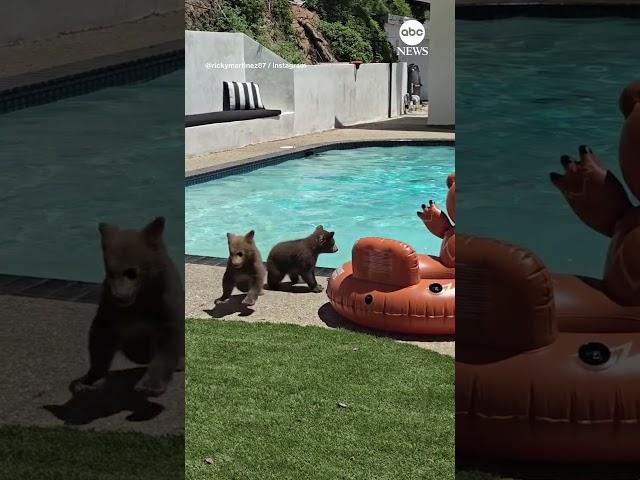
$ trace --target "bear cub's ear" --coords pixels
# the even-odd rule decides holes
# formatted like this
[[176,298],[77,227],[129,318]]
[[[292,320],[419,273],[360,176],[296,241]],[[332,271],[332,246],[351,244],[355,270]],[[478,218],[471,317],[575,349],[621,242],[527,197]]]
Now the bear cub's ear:
[[113,236],[113,235],[119,231],[119,229],[117,226],[105,223],[99,223],[98,229],[100,233],[102,241],[103,247]]
[[159,244],[161,240],[165,225],[165,218],[161,216],[156,218],[143,229],[143,234],[145,238],[150,244],[155,245]]

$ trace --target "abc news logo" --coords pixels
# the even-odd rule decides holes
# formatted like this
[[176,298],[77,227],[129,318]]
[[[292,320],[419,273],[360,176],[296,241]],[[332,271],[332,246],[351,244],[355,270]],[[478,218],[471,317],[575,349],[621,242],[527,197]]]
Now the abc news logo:
[[400,38],[406,46],[402,47],[396,47],[399,54],[408,55],[428,55],[428,47],[421,47],[417,46],[424,40],[426,34],[424,26],[416,20],[408,20],[401,25],[399,32]]

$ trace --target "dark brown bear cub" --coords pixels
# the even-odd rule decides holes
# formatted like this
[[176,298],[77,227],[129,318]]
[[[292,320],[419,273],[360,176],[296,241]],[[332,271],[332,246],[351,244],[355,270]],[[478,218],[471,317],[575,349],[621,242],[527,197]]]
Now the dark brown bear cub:
[[288,274],[292,284],[297,284],[300,276],[307,284],[312,292],[322,292],[322,288],[317,282],[315,276],[315,268],[319,254],[324,253],[334,253],[338,251],[334,238],[334,232],[326,231],[320,224],[311,235],[303,239],[282,242],[274,246],[268,257],[267,264],[268,278],[267,282],[270,289],[277,290],[284,276]]
[[120,351],[133,362],[148,365],[147,371],[136,386],[136,390],[150,396],[158,396],[165,392],[174,372],[184,368],[184,291],[178,271],[168,255],[162,238],[165,222],[164,217],[159,217],[141,230],[122,230],[115,225],[100,224],[105,274],[99,306],[89,332],[90,367],[85,375],[72,383],[71,388],[74,393],[96,388],[96,383],[107,375],[116,352]]
[[262,295],[266,273],[260,253],[254,241],[254,236],[255,232],[252,230],[244,236],[227,233],[229,252],[229,257],[227,263],[226,270],[223,277],[223,292],[221,297],[215,300],[216,304],[224,303],[228,301],[235,287],[244,292],[248,292],[241,304],[250,306],[255,304],[259,295]]

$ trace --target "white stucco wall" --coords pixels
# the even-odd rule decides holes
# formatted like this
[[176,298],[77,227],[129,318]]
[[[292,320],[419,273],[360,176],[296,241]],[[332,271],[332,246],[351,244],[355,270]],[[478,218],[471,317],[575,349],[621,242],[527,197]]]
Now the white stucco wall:
[[135,20],[154,14],[176,11],[184,8],[184,0],[104,0],[98,1],[76,0],[67,0],[63,2],[48,0],[30,0],[10,1],[0,1],[0,45],[22,40],[38,39],[58,35],[56,34],[108,26]]
[[402,98],[406,91],[406,63],[392,64],[392,71],[390,76],[390,65],[385,63],[363,64],[357,69],[352,65],[347,63],[310,65],[295,72],[295,98],[296,134],[303,134],[338,127],[383,120],[389,117],[389,84],[391,80],[391,117],[402,115]]
[[404,109],[403,96],[407,93],[408,75],[408,67],[407,63],[398,63],[393,65],[393,80],[392,91],[395,92],[393,101],[392,102],[392,117],[398,116],[404,114]]
[[455,2],[451,0],[430,0],[430,40],[429,63],[427,74],[429,105],[428,125],[455,125]]
[[237,148],[247,145],[291,137],[294,126],[295,113],[284,113],[279,116],[235,122],[219,123],[185,128],[185,156],[194,156]]
[[[247,145],[332,129],[336,127],[383,120],[389,117],[389,83],[391,80],[391,116],[402,115],[402,100],[407,84],[407,63],[392,64],[390,73],[390,64],[363,64],[357,69],[350,63],[331,63],[315,65],[305,65],[300,68],[273,68],[273,64],[287,64],[271,51],[240,33],[195,32],[186,31],[185,111],[187,115],[222,110],[222,80],[253,81],[258,84],[266,108],[282,110],[283,114],[278,118],[260,119],[186,128],[186,154],[190,156],[236,148]],[[266,68],[249,68],[243,70],[206,69],[206,63],[243,63],[247,65],[266,63]]]
[[346,126],[366,122],[382,120],[388,118],[389,106],[389,83],[391,78],[389,72],[390,64],[362,64],[358,70],[353,70],[342,76],[338,87],[343,89],[337,91],[336,100],[336,118],[340,125]]
[[244,45],[244,63],[251,65],[264,64],[265,68],[246,69],[245,74],[246,81],[256,82],[260,87],[261,95],[266,108],[278,109],[287,112],[293,111],[294,105],[294,70],[279,67],[284,64],[289,65],[286,61],[271,51],[247,36],[243,35]]
[[295,98],[295,109],[294,134],[297,135],[328,130],[334,128],[335,124],[336,96],[337,92],[336,79],[340,75],[353,70],[353,66],[347,64],[311,65],[295,71],[295,82],[294,86]]
[[211,34],[207,32],[196,32],[190,31],[185,33],[185,111],[187,115],[222,110],[223,106],[222,81],[245,81],[245,69],[206,68],[216,63],[231,65],[243,63],[244,57],[244,35],[239,33],[221,33]]
[[[278,109],[287,112],[293,111],[294,105],[294,72],[290,69],[274,68],[270,65],[288,64],[283,59],[242,33],[186,31],[185,36],[185,111],[186,115],[223,110],[223,81],[253,81],[259,85],[265,108]],[[255,65],[264,64],[265,68],[228,68],[237,65]]]

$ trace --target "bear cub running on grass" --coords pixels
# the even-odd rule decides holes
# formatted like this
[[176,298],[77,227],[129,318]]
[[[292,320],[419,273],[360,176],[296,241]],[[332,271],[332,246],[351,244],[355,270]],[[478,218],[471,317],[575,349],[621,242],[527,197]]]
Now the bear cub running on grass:
[[260,253],[254,241],[255,232],[252,230],[245,235],[237,235],[227,232],[229,255],[225,272],[223,278],[223,291],[222,296],[215,300],[215,304],[227,303],[231,296],[235,286],[242,292],[248,292],[241,304],[251,306],[255,304],[258,296],[262,295],[266,272]]
[[277,290],[284,276],[288,274],[292,284],[298,283],[300,277],[306,282],[312,292],[320,293],[324,289],[316,282],[315,273],[315,268],[319,254],[324,253],[334,253],[338,251],[334,238],[335,232],[326,231],[320,224],[311,235],[303,239],[281,242],[273,247],[267,259],[268,285],[271,290]]

